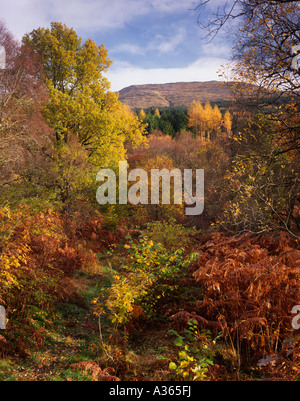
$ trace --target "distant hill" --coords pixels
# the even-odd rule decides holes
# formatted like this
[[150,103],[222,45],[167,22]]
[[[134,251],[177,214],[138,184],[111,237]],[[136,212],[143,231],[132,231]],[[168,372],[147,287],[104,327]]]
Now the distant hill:
[[132,85],[119,91],[119,100],[123,103],[128,105],[133,109],[144,109],[152,107],[165,107],[188,106],[192,103],[193,100],[198,100],[202,102],[211,101],[217,102],[222,101],[228,101],[232,100],[231,95],[225,85],[223,88],[222,83],[218,81],[207,81],[205,82],[185,82],[161,84]]

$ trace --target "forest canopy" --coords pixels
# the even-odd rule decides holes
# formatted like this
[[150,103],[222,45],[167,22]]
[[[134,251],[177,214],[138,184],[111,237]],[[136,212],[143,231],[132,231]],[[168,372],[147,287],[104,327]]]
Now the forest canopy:
[[116,94],[109,90],[109,83],[102,73],[108,70],[111,62],[103,45],[97,46],[91,38],[82,43],[82,39],[73,30],[62,24],[53,22],[50,29],[39,28],[24,36],[23,42],[32,49],[33,53],[37,55],[43,67],[43,73],[41,77],[48,90],[49,99],[44,111],[45,120],[55,132],[57,141],[63,140],[67,143],[67,136],[73,134],[88,152],[89,159],[98,165],[116,163],[125,157],[124,141],[129,141],[140,145],[143,141],[143,128],[134,114],[130,109],[119,102]]

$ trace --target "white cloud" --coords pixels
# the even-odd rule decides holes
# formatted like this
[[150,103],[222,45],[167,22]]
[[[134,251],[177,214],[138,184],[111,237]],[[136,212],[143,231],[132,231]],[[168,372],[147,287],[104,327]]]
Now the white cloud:
[[153,12],[166,13],[184,12],[190,8],[195,2],[194,0],[154,0],[42,0],[0,0],[1,17],[6,21],[10,30],[20,39],[24,33],[28,32],[40,26],[49,26],[50,21],[61,21],[72,27],[76,30],[82,30],[88,32],[100,32],[104,30],[121,28],[136,18]]
[[134,55],[141,55],[145,54],[145,48],[142,47],[138,45],[130,43],[125,43],[118,45],[109,50],[111,54],[118,53],[128,53]]
[[205,59],[199,59],[193,63],[183,68],[159,68],[145,69],[133,66],[127,63],[115,63],[115,67],[110,70],[106,75],[106,76],[111,83],[111,89],[114,91],[118,91],[130,85],[151,84],[178,82],[206,81],[219,79],[218,75],[218,71],[221,67],[221,65],[226,63],[226,59],[218,58],[207,58]]
[[119,45],[113,47],[110,51],[111,54],[124,53],[135,55],[146,55],[150,51],[154,51],[160,54],[171,53],[175,53],[176,49],[184,40],[186,36],[186,29],[182,27],[173,32],[167,37],[160,34],[157,34],[153,40],[149,43],[142,46],[134,43],[123,43]]
[[9,30],[14,34],[17,39],[21,39],[23,35],[27,32],[39,26],[44,26],[48,23],[46,7],[44,3],[39,0],[21,0],[23,1],[15,0],[8,1],[0,0],[1,17],[6,23]]
[[186,36],[186,29],[181,27],[177,31],[177,32],[168,38],[158,34],[153,42],[148,45],[148,49],[151,50],[155,50],[159,52],[160,53],[167,53],[174,52],[179,44],[181,44],[184,40]]
[[197,5],[198,1],[192,0],[183,0],[185,1],[179,0],[149,0],[148,2],[152,7],[161,12],[165,12],[168,13],[177,12],[183,10],[193,9]]
[[226,56],[231,53],[232,46],[231,46],[228,38],[221,40],[221,35],[220,37],[216,37],[215,40],[209,43],[206,42],[201,44],[201,56],[218,57],[222,57]]
[[[183,16],[187,11],[193,9],[198,4],[200,0],[42,0],[0,0],[1,17],[6,21],[9,29],[20,39],[24,34],[40,26],[44,27],[49,26],[51,21],[61,21],[83,34],[94,35],[106,31],[113,35],[119,30],[131,24],[134,26],[134,21],[142,16],[151,15],[151,21],[154,14],[169,16],[176,13]],[[120,63],[115,59],[112,67],[106,75],[112,84],[112,89],[116,91],[133,84],[199,81],[218,79],[217,71],[220,65],[225,62],[225,48],[219,49],[223,46],[220,40],[220,47],[209,44],[200,54],[208,59],[199,60],[183,68],[159,68],[145,69],[125,63]],[[148,56],[148,51],[151,57],[153,51],[162,54],[174,53],[187,37],[188,27],[179,24],[168,26],[169,32],[166,36],[159,35],[154,36],[152,40],[142,46],[137,43],[126,43],[116,44],[110,53],[122,52],[134,55]],[[221,0],[213,0],[214,5],[221,3]],[[153,31],[157,32],[157,27],[153,27]]]

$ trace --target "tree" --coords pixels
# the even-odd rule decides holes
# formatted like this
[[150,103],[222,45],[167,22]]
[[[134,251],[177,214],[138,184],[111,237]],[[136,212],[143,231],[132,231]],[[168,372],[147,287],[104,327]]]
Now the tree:
[[146,114],[144,110],[142,108],[139,113],[139,116],[140,120],[144,120],[146,116]]
[[[174,138],[168,135],[149,135],[149,145],[147,149],[139,149],[138,152],[131,152],[131,163],[130,167],[134,168],[142,166],[149,172],[149,168],[166,168],[170,170],[176,168],[182,171],[185,169],[204,169],[205,173],[205,205],[204,212],[198,216],[185,216],[184,211],[179,205],[159,206],[154,209],[162,212],[161,217],[166,216],[167,212],[174,217],[179,218],[181,216],[177,213],[180,209],[182,213],[181,219],[184,219],[187,224],[203,228],[208,228],[211,223],[215,221],[217,215],[222,214],[224,210],[224,199],[222,195],[225,186],[227,187],[228,183],[224,181],[224,177],[229,167],[229,150],[226,143],[221,143],[221,141],[204,141],[199,135],[195,136],[190,132],[181,132]],[[154,206],[150,208],[148,206],[147,210],[153,210]],[[151,213],[154,218],[156,213]]]
[[39,28],[26,35],[23,40],[40,59],[44,70],[42,75],[48,89],[49,101],[44,110],[45,119],[54,130],[56,134],[57,142],[67,141],[70,134],[75,135],[88,152],[90,161],[97,165],[117,164],[119,160],[126,158],[124,144],[126,140],[138,145],[145,141],[143,136],[144,128],[136,115],[127,107],[118,101],[118,94],[109,91],[109,83],[102,73],[109,68],[111,61],[107,56],[107,51],[103,45],[97,46],[93,40],[89,39],[83,43],[74,30],[58,22],[51,22],[51,29]]
[[204,117],[203,115],[204,122],[204,126],[205,134],[207,139],[211,139],[211,134],[213,127],[214,123],[213,122],[213,109],[210,103],[210,102],[207,101],[205,104],[204,109]]
[[160,119],[155,115],[150,112],[152,111],[147,111],[147,115],[144,111],[145,115],[145,118],[144,116],[143,121],[146,125],[146,127],[148,134],[150,134],[155,130],[159,130],[160,128]]
[[281,228],[286,229],[293,237],[298,229],[294,214],[295,203],[299,189],[299,181],[298,174],[294,172],[299,170],[299,163],[293,155],[283,154],[276,155],[280,146],[277,136],[276,123],[269,120],[262,115],[258,115],[249,121],[244,130],[234,137],[237,147],[236,154],[233,159],[231,169],[227,173],[225,179],[225,194],[226,201],[223,213],[219,220],[222,226],[241,232],[245,231],[258,232]]
[[[246,17],[251,19],[256,12],[259,7],[269,6],[270,4],[275,6],[280,5],[288,4],[299,3],[299,0],[271,0],[273,1],[265,0],[226,0],[222,6],[218,6],[216,12],[212,15],[204,23],[202,15],[208,15],[204,12],[199,13],[198,18],[198,23],[200,27],[208,32],[206,36],[213,38],[217,35],[221,28],[222,28],[232,20],[239,19]],[[212,0],[201,0],[194,10],[198,12],[202,8],[210,4]]]
[[182,131],[187,129],[188,121],[188,119],[187,114],[185,110],[181,108],[174,113],[174,121],[173,126],[176,133],[178,133]]
[[[296,122],[295,116],[299,113],[300,94],[299,71],[292,68],[293,53],[292,48],[300,43],[299,22],[300,5],[299,1],[273,1],[251,0],[237,0],[226,4],[222,13],[218,12],[206,25],[209,34],[218,32],[220,28],[230,19],[237,19],[239,24],[235,29],[235,41],[230,69],[230,75],[228,79],[235,99],[243,102],[243,106],[251,107],[267,116],[280,122],[278,126],[283,143],[282,152],[300,148],[300,124]],[[293,99],[285,108],[288,97]],[[210,2],[206,1],[200,3],[199,7]],[[282,105],[279,109],[278,104]]]
[[47,126],[43,120],[41,113],[41,109],[46,100],[46,91],[44,85],[38,78],[41,71],[39,64],[34,62],[34,58],[28,48],[24,45],[19,44],[7,28],[4,23],[0,22],[0,45],[5,48],[6,56],[6,68],[0,71],[0,187],[10,184],[20,179],[22,171],[32,163],[37,157],[37,151],[52,140],[52,132]]
[[159,110],[156,108],[154,113],[159,119],[161,116]]
[[111,64],[111,60],[107,56],[107,52],[103,44],[98,47],[92,39],[87,39],[83,45],[82,40],[76,33],[73,28],[69,28],[64,24],[56,22],[51,22],[51,29],[45,28],[39,28],[24,36],[23,42],[27,44],[32,48],[34,53],[38,55],[44,68],[43,72],[45,81],[49,81],[48,86],[67,94],[74,95],[83,91],[86,85],[90,86],[94,84],[98,87],[105,89],[109,87],[107,79],[102,76],[102,72],[106,72]]
[[223,121],[223,125],[226,133],[229,134],[231,132],[232,126],[232,118],[229,111],[227,109],[224,115]]
[[[272,125],[273,140],[263,147],[265,154],[261,155],[255,146],[255,154],[245,157],[245,151],[249,152],[254,144],[248,139],[243,141],[243,146],[238,149],[234,162],[234,174],[239,177],[239,200],[231,209],[231,213],[236,213],[239,223],[266,230],[276,227],[282,227],[290,232],[289,224],[295,209],[300,200],[299,164],[300,156],[300,85],[299,81],[300,71],[293,67],[294,47],[300,44],[299,27],[300,1],[293,1],[238,0],[230,3],[222,14],[218,13],[206,26],[210,35],[214,35],[229,19],[237,19],[239,24],[235,29],[235,40],[228,84],[239,105],[258,114],[247,129],[248,137],[255,137],[255,130],[259,129],[263,139],[269,134],[265,131],[270,127],[261,122],[266,118]],[[238,140],[238,131],[233,134],[233,139]],[[248,190],[242,196],[240,188]],[[207,2],[201,2],[202,7]],[[246,223],[246,216],[250,217]],[[232,214],[230,220],[234,220]],[[258,124],[257,118],[261,119]]]
[[198,101],[193,101],[188,110],[189,127],[194,128],[196,135],[200,134],[202,139],[206,138],[207,140],[214,139],[217,137],[221,130],[222,124],[222,114],[218,106],[216,105],[212,108],[211,104],[207,101],[204,106]]
[[203,137],[203,133],[204,113],[204,109],[201,102],[197,101],[194,100],[188,109],[188,126],[192,128],[194,128],[196,135],[201,135],[201,137]]
[[[170,121],[168,117],[164,112],[161,117],[161,118],[158,119],[159,123],[159,129],[164,133],[171,136],[174,136],[175,132],[171,121]],[[156,118],[158,118],[157,115]]]
[[222,120],[222,114],[218,106],[217,107],[216,103],[212,111],[212,128],[215,133],[218,131],[220,131]]
[[[245,19],[239,28],[238,41],[235,47],[233,57],[234,64],[233,73],[236,80],[246,82],[249,90],[251,82],[251,103],[262,113],[279,122],[278,131],[282,141],[282,152],[300,148],[300,120],[297,116],[300,110],[299,77],[299,71],[292,69],[292,47],[300,43],[299,24],[300,3],[288,2],[279,2],[257,7],[250,21]],[[283,104],[279,107],[274,103],[285,99]],[[291,101],[286,102],[288,95]]]

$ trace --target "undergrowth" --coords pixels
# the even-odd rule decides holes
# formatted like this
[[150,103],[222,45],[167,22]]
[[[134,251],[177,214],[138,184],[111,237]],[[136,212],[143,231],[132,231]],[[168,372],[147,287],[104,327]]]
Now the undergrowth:
[[78,222],[74,225],[67,224],[63,215],[53,211],[32,213],[24,206],[15,211],[2,207],[0,224],[1,259],[0,294],[1,304],[7,307],[7,328],[0,333],[0,380],[224,380],[299,379],[300,363],[300,344],[298,332],[292,328],[292,307],[300,302],[299,283],[300,254],[298,240],[282,232],[258,236],[247,234],[234,237],[215,232],[202,243],[198,243],[199,233],[185,243],[186,248],[173,249],[174,241],[163,245],[153,226],[140,233],[126,236],[125,229],[107,236],[100,219]]

